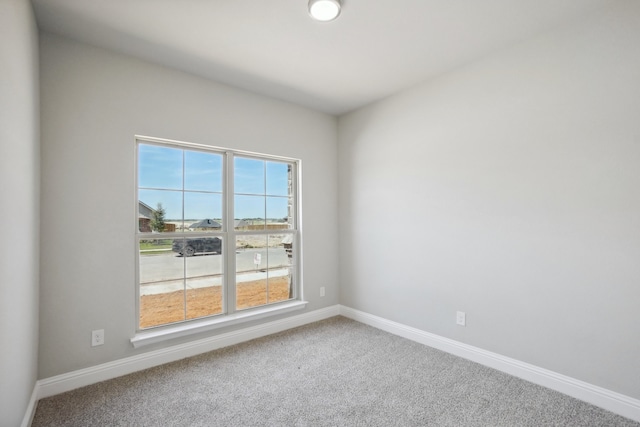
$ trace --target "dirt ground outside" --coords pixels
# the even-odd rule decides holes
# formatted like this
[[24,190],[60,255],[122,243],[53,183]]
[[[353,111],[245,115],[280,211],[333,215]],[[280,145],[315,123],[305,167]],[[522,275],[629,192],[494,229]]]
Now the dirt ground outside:
[[[222,286],[217,286],[187,290],[186,292],[180,291],[151,295],[145,295],[140,297],[140,327],[145,328],[222,313]],[[239,283],[236,288],[237,300],[237,308],[242,309],[285,300],[289,299],[289,277],[270,278],[267,286],[266,280],[261,280]],[[186,298],[186,317],[185,314],[185,296]]]

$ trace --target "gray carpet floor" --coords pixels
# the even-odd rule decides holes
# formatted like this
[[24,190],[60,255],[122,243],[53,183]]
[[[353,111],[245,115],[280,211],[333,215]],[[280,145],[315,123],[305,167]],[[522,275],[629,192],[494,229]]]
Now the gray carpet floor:
[[424,426],[639,426],[640,424],[564,395],[480,365],[390,334],[342,317],[330,319],[93,385],[41,400],[38,405],[32,426]]

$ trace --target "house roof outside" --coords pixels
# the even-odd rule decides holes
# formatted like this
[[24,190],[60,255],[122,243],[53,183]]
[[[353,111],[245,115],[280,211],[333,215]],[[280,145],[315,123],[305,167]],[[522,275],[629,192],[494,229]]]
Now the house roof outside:
[[142,218],[146,218],[151,219],[155,210],[148,205],[141,201],[139,201],[139,217]]

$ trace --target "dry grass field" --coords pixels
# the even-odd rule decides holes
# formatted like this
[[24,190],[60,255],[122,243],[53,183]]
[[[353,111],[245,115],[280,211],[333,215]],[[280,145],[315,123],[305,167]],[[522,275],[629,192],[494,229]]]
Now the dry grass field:
[[[184,308],[186,296],[186,319],[192,319],[222,313],[222,300],[221,285],[203,288],[187,290],[188,292],[178,291],[153,295],[145,295],[140,298],[140,327],[145,328],[185,320]],[[244,282],[237,285],[237,308],[241,309],[286,300],[289,296],[289,277],[280,277],[269,279],[268,294],[265,280]]]

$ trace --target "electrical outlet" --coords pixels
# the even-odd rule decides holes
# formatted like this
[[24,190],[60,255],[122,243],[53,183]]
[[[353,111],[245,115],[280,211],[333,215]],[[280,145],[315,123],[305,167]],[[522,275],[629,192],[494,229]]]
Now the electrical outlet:
[[456,321],[457,325],[464,326],[466,325],[466,313],[461,311],[457,311],[456,316]]
[[92,331],[92,337],[91,344],[93,347],[103,345],[104,343],[104,329],[100,329],[102,330],[96,330]]
[[325,287],[320,287],[320,296],[323,297],[325,296]]

